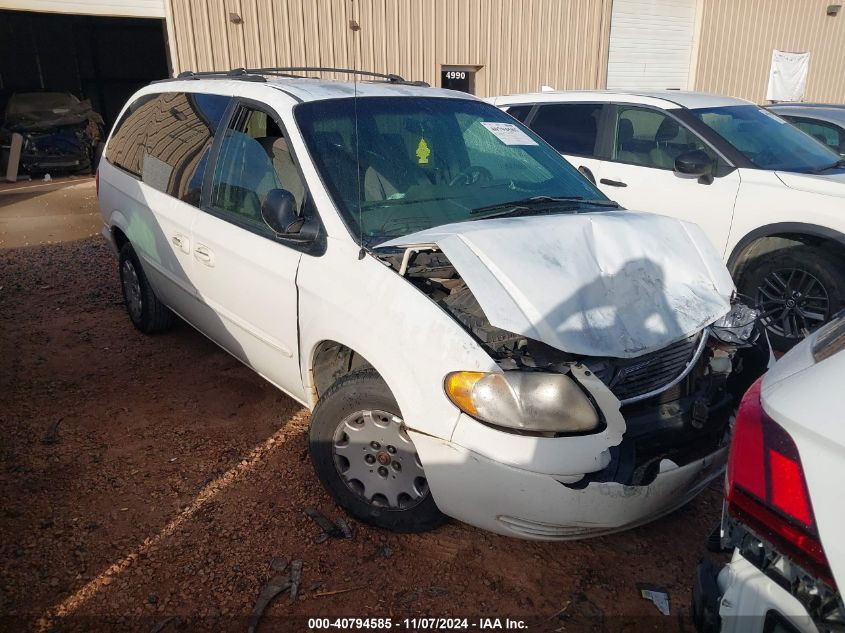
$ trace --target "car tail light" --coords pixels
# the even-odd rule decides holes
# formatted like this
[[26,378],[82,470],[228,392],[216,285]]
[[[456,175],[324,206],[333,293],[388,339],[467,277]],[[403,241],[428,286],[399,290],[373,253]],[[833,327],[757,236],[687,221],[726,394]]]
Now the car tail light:
[[739,407],[728,462],[726,482],[727,512],[758,536],[768,541],[781,553],[813,575],[835,587],[831,571],[821,544],[797,446],[787,432],[764,412],[760,398],[762,377],[746,393]]
[[98,197],[99,193],[99,184],[100,180],[99,169],[97,169],[95,173],[95,188],[96,194]]

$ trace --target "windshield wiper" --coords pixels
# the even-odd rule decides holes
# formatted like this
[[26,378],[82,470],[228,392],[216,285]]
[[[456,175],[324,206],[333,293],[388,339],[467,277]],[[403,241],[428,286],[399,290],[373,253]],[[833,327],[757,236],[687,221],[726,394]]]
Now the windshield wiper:
[[840,159],[834,163],[820,168],[816,168],[811,170],[812,173],[819,173],[833,169],[839,167],[845,166],[845,159]]
[[[498,217],[530,211],[532,206],[559,203],[566,203],[574,207],[589,206],[608,208],[619,208],[618,203],[608,200],[601,200],[585,199],[579,196],[547,196],[541,195],[522,199],[475,208],[470,211],[470,215],[477,215],[491,211],[495,212],[483,217]],[[503,211],[496,212],[499,208]]]

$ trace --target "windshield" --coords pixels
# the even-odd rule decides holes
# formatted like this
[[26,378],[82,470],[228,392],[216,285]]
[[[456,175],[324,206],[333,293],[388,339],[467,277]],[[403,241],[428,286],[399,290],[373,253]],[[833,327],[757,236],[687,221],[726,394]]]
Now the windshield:
[[355,99],[347,98],[301,104],[295,108],[296,118],[315,163],[351,231],[370,245],[447,223],[482,219],[488,215],[501,215],[510,202],[538,203],[536,212],[568,211],[607,202],[607,198],[534,134],[499,109],[479,101],[448,98],[369,97],[357,99],[357,133],[360,141],[356,149]]
[[811,137],[777,116],[753,105],[695,109],[690,110],[694,115],[752,162],[758,168],[776,170],[802,172],[819,172],[836,166],[839,156]]

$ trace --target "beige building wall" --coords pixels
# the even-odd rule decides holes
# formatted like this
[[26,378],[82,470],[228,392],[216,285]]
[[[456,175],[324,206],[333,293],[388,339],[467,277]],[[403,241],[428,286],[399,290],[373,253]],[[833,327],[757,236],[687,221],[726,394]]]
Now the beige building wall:
[[[474,92],[481,96],[537,90],[544,84],[560,89],[595,89],[605,86],[611,0],[168,0],[168,32],[174,73],[186,70],[223,70],[241,67],[293,66],[330,66],[398,73],[407,79],[420,79],[439,86],[441,65],[479,67]],[[354,17],[361,27],[357,33],[351,32],[348,21]]]
[[810,53],[809,72],[805,101],[845,103],[845,9],[835,17],[826,16],[826,8],[832,4],[844,4],[839,0],[698,0],[702,3],[694,86],[698,90],[742,97],[758,103],[765,103],[772,50]]

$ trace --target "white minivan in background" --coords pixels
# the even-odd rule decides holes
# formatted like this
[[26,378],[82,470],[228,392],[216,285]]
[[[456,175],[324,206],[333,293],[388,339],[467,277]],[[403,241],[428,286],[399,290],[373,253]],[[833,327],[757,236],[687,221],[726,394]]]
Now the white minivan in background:
[[119,255],[119,273],[130,319],[145,334],[166,330],[176,314],[311,411],[310,452],[318,476],[337,502],[357,519],[406,532],[434,528],[447,515],[502,534],[537,539],[571,538],[615,531],[646,522],[683,505],[722,473],[730,420],[739,396],[768,362],[768,346],[751,310],[736,300],[730,275],[702,231],[675,218],[622,211],[532,132],[499,109],[463,93],[432,89],[392,75],[351,83],[290,76],[291,68],[188,74],[143,88],[130,99],[110,136],[98,171],[98,193],[106,237]]
[[845,158],[772,113],[744,100],[710,94],[665,90],[648,92],[556,91],[496,97],[489,100],[532,128],[611,198],[627,208],[664,214],[698,224],[725,260],[744,299],[760,309],[774,347],[786,350],[845,306]]

